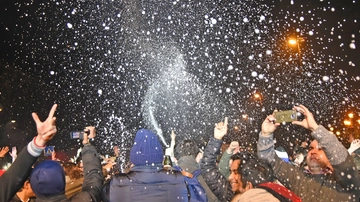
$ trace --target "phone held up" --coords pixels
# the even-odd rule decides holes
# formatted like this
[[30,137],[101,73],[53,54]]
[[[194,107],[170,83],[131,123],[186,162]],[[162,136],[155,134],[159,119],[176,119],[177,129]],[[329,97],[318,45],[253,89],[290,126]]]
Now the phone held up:
[[81,131],[71,131],[70,134],[70,138],[73,139],[84,139],[84,134],[85,132],[88,136],[90,133],[90,131],[85,131],[87,132]]
[[276,120],[274,121],[277,123],[284,123],[296,121],[301,119],[299,118],[302,118],[302,114],[301,113],[294,110],[286,110],[284,111],[279,111],[274,114]]

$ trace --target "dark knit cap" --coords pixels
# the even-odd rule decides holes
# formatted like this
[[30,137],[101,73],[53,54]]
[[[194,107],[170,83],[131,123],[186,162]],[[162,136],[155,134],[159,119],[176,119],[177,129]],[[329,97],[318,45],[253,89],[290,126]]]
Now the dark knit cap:
[[60,164],[58,162],[50,160],[48,160],[41,163],[34,168],[31,174],[30,179],[30,183],[32,188],[34,192],[37,196],[47,196],[56,195],[62,193],[64,193],[65,189],[65,177],[64,170]]
[[149,130],[144,129],[140,129],[136,134],[135,141],[134,139],[134,144],[130,152],[130,161],[135,165],[142,165],[161,164],[163,160],[163,156],[164,156],[162,147],[156,135],[156,134]]

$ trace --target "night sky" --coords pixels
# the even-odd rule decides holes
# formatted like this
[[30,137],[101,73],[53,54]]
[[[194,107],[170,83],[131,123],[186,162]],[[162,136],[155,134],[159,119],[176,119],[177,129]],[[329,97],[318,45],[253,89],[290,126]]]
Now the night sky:
[[[214,125],[228,115],[230,131],[225,140],[240,140],[242,145],[255,145],[262,120],[275,109],[286,110],[297,104],[304,104],[314,113],[316,120],[327,128],[331,126],[345,134],[350,131],[342,124],[347,112],[359,112],[360,62],[358,42],[360,35],[360,2],[354,0],[330,1],[309,0],[237,1],[233,0],[203,1],[188,0],[160,1],[63,0],[35,1],[0,1],[0,103],[3,109],[0,113],[0,146],[19,146],[18,150],[35,136],[36,129],[30,113],[36,111],[43,120],[53,104],[58,103],[57,118],[58,134],[48,145],[56,145],[56,150],[74,153],[79,146],[79,141],[70,139],[69,132],[81,130],[89,124],[97,127],[98,137],[95,142],[102,153],[111,153],[112,145],[118,145],[128,150],[131,146],[134,135],[139,128],[149,128],[158,134],[164,146],[170,142],[170,131],[174,130],[179,140],[192,137],[199,145],[204,145],[213,132]],[[309,132],[290,125],[284,125],[276,132],[277,142],[286,148],[296,139],[304,139]],[[300,56],[297,47],[291,47],[286,41],[291,37],[300,37],[306,40],[300,44]],[[252,96],[257,92],[261,94],[261,98],[257,100]],[[243,113],[247,115],[247,119],[242,118]]]

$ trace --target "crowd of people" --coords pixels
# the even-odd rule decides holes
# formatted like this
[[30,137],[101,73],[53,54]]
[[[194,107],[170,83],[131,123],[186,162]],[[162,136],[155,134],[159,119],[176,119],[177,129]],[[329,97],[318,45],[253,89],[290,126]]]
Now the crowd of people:
[[[311,112],[303,105],[295,106],[294,110],[304,115],[304,119],[292,121],[292,124],[308,129],[311,133],[312,140],[308,143],[304,142],[298,145],[295,154],[288,155],[283,148],[275,147],[276,129],[282,125],[276,121],[274,114],[268,115],[262,123],[258,139],[256,153],[252,150],[247,151],[241,148],[239,142],[233,141],[224,148],[224,137],[228,131],[228,117],[216,124],[214,130],[204,150],[199,149],[194,140],[186,139],[177,142],[175,132],[171,132],[171,146],[164,149],[155,133],[147,129],[138,129],[129,156],[128,169],[120,169],[119,163],[124,163],[119,151],[123,148],[114,147],[115,157],[101,156],[90,140],[96,138],[96,129],[90,125],[85,128],[82,143],[82,148],[78,151],[81,161],[62,162],[57,159],[54,151],[51,159],[36,163],[47,144],[57,132],[55,112],[58,105],[54,104],[46,120],[42,122],[36,113],[32,114],[37,130],[37,135],[18,155],[15,146],[10,153],[8,146],[0,149],[0,158],[8,154],[12,156],[13,161],[10,167],[5,171],[0,172],[0,202],[35,201],[43,202],[84,201],[115,202],[154,201],[158,202],[177,201],[203,201],[218,202],[222,201],[247,202],[282,202],[345,201],[360,202],[360,139],[352,138],[350,148],[345,148],[336,136],[317,123]],[[168,157],[166,163],[164,168],[164,157]]]

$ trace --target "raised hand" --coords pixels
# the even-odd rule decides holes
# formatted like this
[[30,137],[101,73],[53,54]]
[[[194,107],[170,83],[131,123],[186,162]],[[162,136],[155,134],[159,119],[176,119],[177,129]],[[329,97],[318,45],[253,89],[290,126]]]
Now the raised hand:
[[228,128],[228,117],[225,117],[225,118],[224,122],[221,122],[217,123],[214,129],[214,136],[215,138],[220,140],[226,135]]
[[295,106],[293,109],[303,114],[306,117],[301,121],[293,121],[292,124],[299,125],[303,127],[312,131],[317,130],[315,129],[319,126],[318,125],[315,120],[312,113],[304,106],[302,105],[298,105],[300,106]]
[[96,134],[95,127],[91,126],[87,126],[84,131],[89,131],[89,135],[86,133],[84,133],[84,137],[83,142],[82,140],[83,145],[89,144],[89,138],[95,138],[96,136]]
[[176,136],[175,132],[173,131],[175,130],[172,130],[171,135],[171,140],[175,140]]
[[12,158],[13,162],[14,162],[17,157],[17,149],[15,145],[13,148],[12,146],[12,151],[10,152],[9,153]]
[[[275,118],[273,114],[268,116],[267,116],[265,120],[264,120],[262,124],[261,129],[262,130],[261,133],[263,136],[270,136],[276,129],[280,124],[281,123],[275,123]],[[273,111],[275,112],[278,110]]]
[[239,142],[237,141],[232,141],[229,146],[227,150],[228,154],[232,154],[233,153],[235,149],[239,147]]
[[44,147],[49,140],[53,138],[57,131],[55,123],[56,119],[56,117],[54,117],[54,114],[56,110],[57,106],[57,104],[54,104],[51,109],[49,113],[48,118],[43,122],[41,122],[37,114],[36,113],[32,113],[33,120],[35,121],[38,135],[37,136],[35,140],[35,143],[37,146]]
[[9,151],[9,147],[7,146],[2,148],[1,147],[0,154],[0,158],[6,157],[5,156],[8,151]]

